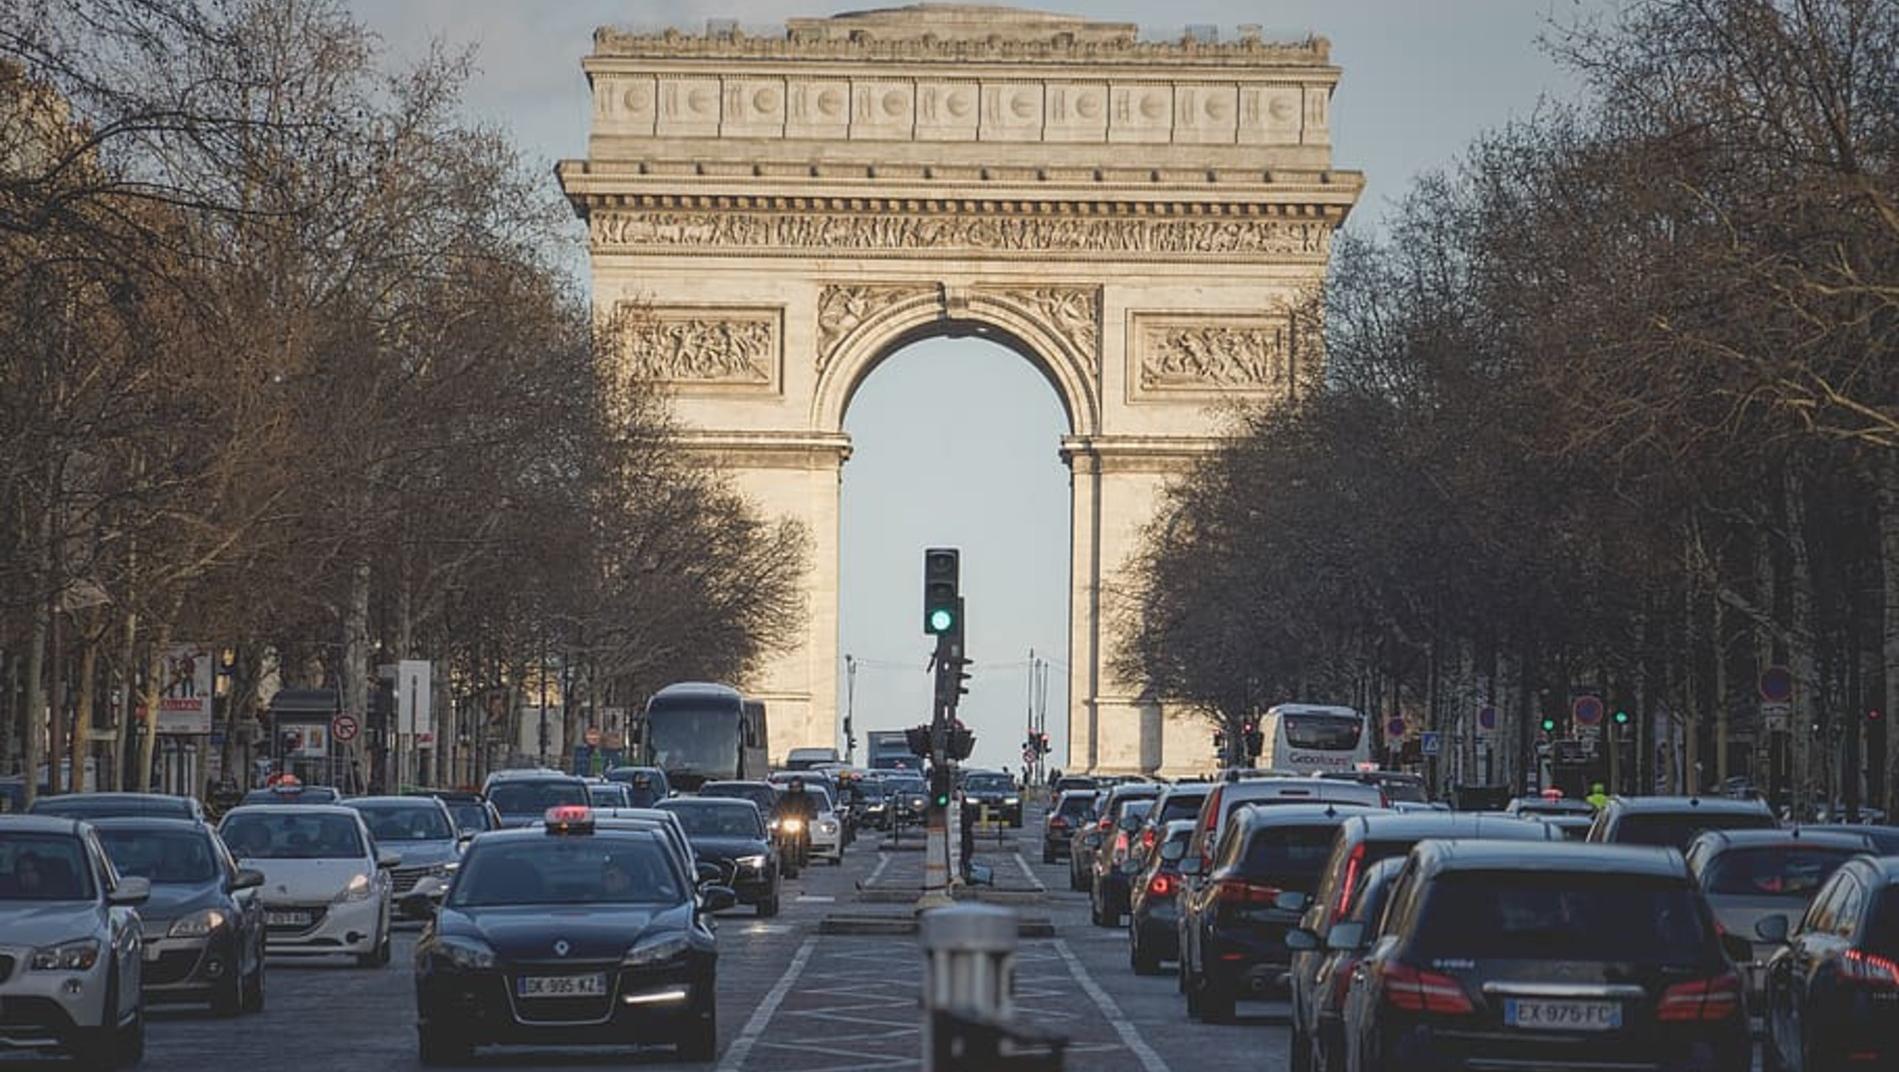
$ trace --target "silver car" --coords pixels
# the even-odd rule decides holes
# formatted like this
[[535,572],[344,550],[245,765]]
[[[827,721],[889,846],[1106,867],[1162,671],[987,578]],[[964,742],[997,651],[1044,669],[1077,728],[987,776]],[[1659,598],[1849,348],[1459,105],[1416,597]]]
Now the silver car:
[[147,879],[119,876],[90,826],[68,817],[0,815],[0,1006],[7,1010],[0,1022],[0,1044],[7,1048],[68,1053],[85,1067],[105,1069],[136,1063],[143,1055],[142,934],[137,908],[151,893]]
[[[378,848],[400,855],[402,862],[391,871],[394,897],[398,904],[412,891],[426,892],[438,906],[459,865],[466,838],[462,837],[446,804],[435,797],[379,796],[346,799],[343,804],[360,812]],[[404,911],[405,918],[421,918],[410,912]]]

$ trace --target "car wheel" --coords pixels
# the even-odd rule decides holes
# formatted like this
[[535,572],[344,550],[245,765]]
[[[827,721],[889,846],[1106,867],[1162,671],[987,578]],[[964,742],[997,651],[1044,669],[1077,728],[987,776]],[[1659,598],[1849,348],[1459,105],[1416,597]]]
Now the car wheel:
[[711,1062],[718,1056],[716,1017],[716,1006],[709,1000],[705,1009],[686,1026],[678,1042],[679,1055],[682,1060],[694,1062]]
[[419,1049],[418,1056],[420,1063],[426,1066],[441,1066],[466,1062],[472,1055],[472,1046],[447,1031],[422,1027],[418,1029],[419,1039]]
[[1146,976],[1159,975],[1162,971],[1162,964],[1159,958],[1148,951],[1140,940],[1138,928],[1133,928],[1130,935],[1130,965],[1135,974]]
[[1313,1072],[1313,1053],[1310,1039],[1297,1023],[1295,1013],[1295,1022],[1292,1029],[1289,1051],[1289,1072]]
[[1236,997],[1231,991],[1216,985],[1210,980],[1203,980],[1200,985],[1200,1014],[1203,1022],[1218,1024],[1230,1023],[1234,1020],[1236,1005]]
[[102,1023],[96,1028],[86,1030],[73,1040],[72,1047],[79,1066],[91,1069],[109,1070],[119,1067],[122,1055],[120,1033],[116,1020],[118,1004],[118,983],[116,973],[109,977],[103,1004]]
[[360,954],[357,958],[358,967],[369,968],[380,968],[389,964],[391,959],[391,937],[385,932],[374,950],[370,953]]
[[114,1041],[120,1067],[134,1067],[141,1063],[145,1052],[145,1024],[142,1007],[135,1011],[131,1022],[121,1029]]
[[774,918],[780,911],[780,904],[778,896],[774,894],[773,896],[763,899],[756,903],[756,913],[759,918]]
[[260,950],[251,976],[245,984],[243,994],[243,1011],[247,1013],[262,1013],[265,1008],[265,972],[262,954]]
[[234,963],[228,977],[215,988],[210,1000],[210,1009],[216,1017],[236,1017],[243,1011],[246,994],[245,977],[239,969],[240,963]]
[[1052,864],[1057,862],[1057,856],[1053,850],[1045,847],[1042,853],[1042,862],[1045,864]]

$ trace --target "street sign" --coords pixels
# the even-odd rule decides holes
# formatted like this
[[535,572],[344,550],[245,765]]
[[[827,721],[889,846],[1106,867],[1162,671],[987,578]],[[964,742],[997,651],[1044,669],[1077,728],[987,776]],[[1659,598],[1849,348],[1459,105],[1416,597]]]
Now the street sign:
[[1761,671],[1758,681],[1759,694],[1764,701],[1773,704],[1785,704],[1791,700],[1793,691],[1793,681],[1790,670],[1784,666],[1777,665],[1768,667]]
[[1485,733],[1494,732],[1498,724],[1498,713],[1496,707],[1487,705],[1479,709],[1477,716],[1477,724],[1480,731]]
[[602,741],[602,732],[596,727],[589,726],[584,730],[583,737],[586,745],[590,747],[596,747],[600,745]]
[[1786,732],[1790,725],[1792,705],[1787,702],[1765,702],[1760,706],[1765,728],[1769,732]]
[[1593,694],[1581,694],[1573,697],[1571,712],[1575,724],[1579,726],[1592,727],[1600,725],[1604,715],[1604,705],[1601,698]]
[[1386,737],[1391,738],[1402,738],[1406,733],[1407,727],[1403,717],[1393,716],[1388,721],[1386,725]]
[[1427,731],[1420,734],[1420,751],[1423,756],[1437,756],[1441,754],[1441,733]]
[[1036,750],[1029,748],[1024,748],[1022,752],[1022,760],[1025,765],[1034,765],[1038,757]]
[[355,717],[347,713],[339,713],[331,720],[331,736],[337,743],[348,743],[356,738],[360,727]]

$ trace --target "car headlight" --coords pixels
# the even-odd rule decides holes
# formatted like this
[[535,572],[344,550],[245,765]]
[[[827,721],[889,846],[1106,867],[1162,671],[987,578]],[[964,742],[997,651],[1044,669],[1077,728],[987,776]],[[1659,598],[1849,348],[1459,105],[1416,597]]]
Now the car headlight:
[[671,933],[642,941],[628,950],[623,960],[623,966],[634,967],[658,964],[672,960],[687,952],[691,942],[685,934]]
[[802,818],[788,817],[780,821],[780,827],[784,832],[795,833],[800,831],[805,827]]
[[759,870],[765,867],[767,860],[767,856],[762,854],[756,854],[736,858],[735,863],[740,869]]
[[455,861],[433,864],[428,871],[428,876],[445,880],[452,877],[459,867],[459,863]]
[[1020,798],[1016,796],[1005,797],[1003,802],[1005,806],[1020,805]]
[[821,831],[827,833],[834,833],[838,828],[838,822],[831,820],[823,820],[818,825]]
[[88,971],[97,963],[100,952],[100,943],[95,939],[83,939],[34,950],[29,962],[30,969],[37,971]]
[[433,955],[455,969],[463,971],[475,971],[493,969],[496,964],[496,955],[488,945],[474,938],[458,936],[441,936],[436,939],[432,947]]
[[338,903],[356,902],[366,900],[370,895],[373,885],[369,875],[358,873],[351,877],[334,900]]
[[206,909],[182,917],[174,921],[167,931],[168,937],[177,938],[187,938],[204,937],[224,926],[227,921],[226,915],[217,909]]

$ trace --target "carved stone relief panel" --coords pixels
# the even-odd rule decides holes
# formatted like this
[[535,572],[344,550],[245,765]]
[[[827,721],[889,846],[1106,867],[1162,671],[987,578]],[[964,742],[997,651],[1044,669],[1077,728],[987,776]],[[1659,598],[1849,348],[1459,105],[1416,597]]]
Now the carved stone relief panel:
[[721,135],[744,137],[778,137],[783,134],[786,114],[785,83],[779,79],[743,79],[733,78],[724,80],[724,103],[721,126]]
[[657,134],[664,136],[693,136],[714,137],[718,136],[721,110],[721,84],[717,77],[661,77],[658,83],[658,111]]
[[917,88],[916,139],[929,141],[974,141],[978,135],[980,88],[979,83],[972,82],[923,82]]
[[794,138],[845,138],[850,130],[851,87],[846,79],[799,78],[788,81],[787,102],[786,136]]
[[626,322],[622,351],[629,371],[633,376],[672,385],[688,392],[778,392],[782,381],[782,310],[778,308],[688,306],[634,307],[622,302]]
[[939,288],[932,283],[869,283],[860,284],[826,285],[820,292],[817,313],[818,341],[817,366],[820,371],[827,366],[841,343],[854,330],[868,320],[898,304],[918,298],[936,299]]
[[1108,140],[1112,142],[1139,143],[1164,143],[1171,139],[1171,115],[1173,108],[1173,87],[1165,84],[1114,84],[1110,90],[1110,117]]
[[1329,90],[1323,86],[1307,86],[1304,90],[1304,107],[1303,142],[1307,144],[1329,144]]
[[1046,115],[1044,140],[1051,142],[1103,142],[1106,137],[1108,114],[1107,86],[1102,83],[1063,83],[1051,82],[1045,87]]
[[1262,84],[1241,87],[1239,93],[1240,119],[1237,140],[1243,144],[1298,144],[1302,125],[1303,91],[1299,86]]
[[980,137],[984,141],[1037,141],[1041,139],[1044,112],[1043,85],[1038,82],[1021,82],[1005,83],[985,82],[982,86],[982,101]]
[[1092,285],[1047,285],[1026,287],[982,287],[977,293],[993,296],[1021,308],[1069,345],[1075,353],[1086,361],[1088,369],[1098,372],[1100,361],[1100,321],[1102,302],[1101,287]]
[[855,81],[851,84],[852,102],[849,137],[853,139],[888,140],[910,140],[914,129],[914,85],[906,81]]
[[595,123],[600,132],[636,136],[651,135],[654,131],[656,112],[656,79],[651,76],[603,76],[596,76],[593,87]]
[[1177,143],[1212,144],[1231,144],[1235,139],[1237,116],[1237,87],[1233,85],[1194,84],[1177,86],[1174,91],[1174,118],[1173,141]]
[[1129,314],[1130,398],[1187,395],[1284,397],[1293,389],[1296,357],[1289,316],[1210,314],[1196,316],[1138,312]]

